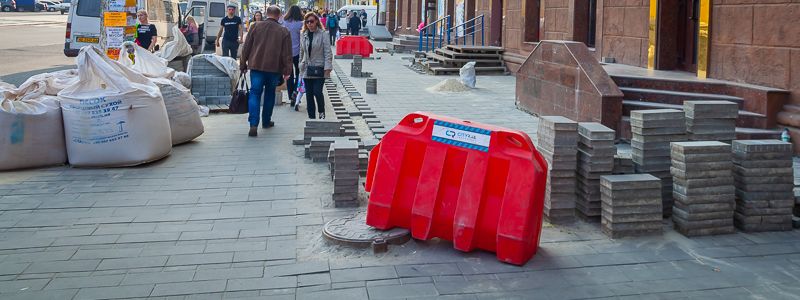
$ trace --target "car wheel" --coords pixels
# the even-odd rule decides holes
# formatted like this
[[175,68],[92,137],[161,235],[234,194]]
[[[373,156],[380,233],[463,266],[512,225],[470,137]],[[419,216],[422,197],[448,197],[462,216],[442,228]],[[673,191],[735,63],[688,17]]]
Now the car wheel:
[[2,9],[3,12],[10,12],[11,10],[12,9],[8,6],[3,6]]
[[48,8],[48,12],[54,12],[55,10],[55,8]]

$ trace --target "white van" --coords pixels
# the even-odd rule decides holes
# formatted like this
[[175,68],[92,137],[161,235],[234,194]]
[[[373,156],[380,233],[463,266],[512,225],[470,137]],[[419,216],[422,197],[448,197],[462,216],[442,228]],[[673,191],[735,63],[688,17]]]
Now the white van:
[[[101,11],[101,0],[72,0],[72,7],[69,11],[68,20],[66,27],[65,43],[64,54],[69,57],[74,57],[78,55],[80,49],[85,46],[94,44],[99,46],[99,42],[101,27],[100,15]],[[180,23],[181,13],[178,4],[178,0],[137,0],[137,7],[143,8],[148,12],[148,16],[150,23],[155,25],[158,33],[157,43],[156,47],[172,39],[172,28]]]
[[345,31],[348,27],[348,16],[351,12],[355,12],[356,16],[359,17],[362,9],[366,11],[367,15],[367,26],[377,25],[377,6],[359,5],[345,5],[340,8],[337,12],[339,19],[339,27],[341,31]]
[[224,0],[190,0],[188,4],[188,8],[206,8],[204,9],[193,9],[191,14],[199,25],[203,22],[205,10],[209,12],[207,19],[208,24],[203,25],[206,37],[206,41],[210,44],[214,43],[221,26],[221,19],[225,17],[228,4],[229,5],[237,6],[237,15],[239,15],[238,11],[240,6],[238,1]]

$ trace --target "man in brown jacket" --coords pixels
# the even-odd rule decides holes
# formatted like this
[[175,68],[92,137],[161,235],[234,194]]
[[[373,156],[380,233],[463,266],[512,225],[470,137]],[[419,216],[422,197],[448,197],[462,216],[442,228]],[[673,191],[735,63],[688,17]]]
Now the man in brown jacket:
[[274,5],[267,8],[267,20],[252,25],[244,43],[240,60],[240,69],[243,73],[250,69],[251,87],[248,101],[250,130],[248,135],[252,137],[257,136],[257,129],[259,122],[259,112],[261,105],[261,95],[265,93],[263,109],[261,113],[262,128],[274,127],[274,123],[271,119],[275,102],[275,88],[288,78],[292,67],[292,53],[290,32],[278,23],[281,13],[280,9]]

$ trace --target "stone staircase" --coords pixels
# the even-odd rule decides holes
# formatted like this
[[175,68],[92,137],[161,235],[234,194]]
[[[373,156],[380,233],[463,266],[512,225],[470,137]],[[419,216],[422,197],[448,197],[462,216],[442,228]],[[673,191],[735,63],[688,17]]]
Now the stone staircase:
[[410,35],[402,34],[392,39],[393,40],[387,44],[387,49],[396,53],[410,53],[418,50],[419,44],[419,36],[415,35]]
[[434,75],[440,75],[458,73],[461,67],[468,62],[476,62],[476,74],[502,74],[506,73],[506,68],[502,56],[504,49],[501,47],[464,45],[448,45],[436,49],[432,52],[428,52],[424,54],[424,58],[418,62],[430,73]]
[[716,100],[733,102],[738,104],[740,108],[736,131],[738,139],[775,139],[780,138],[780,130],[776,122],[776,116],[775,105],[779,110],[785,100],[780,90],[750,85],[729,84],[716,82],[712,83],[699,81],[671,80],[634,76],[610,75],[623,93],[623,115],[620,126],[620,134],[622,138],[629,139],[631,135],[630,130],[630,111],[646,109],[663,109],[667,108],[683,110],[683,101],[692,100]]

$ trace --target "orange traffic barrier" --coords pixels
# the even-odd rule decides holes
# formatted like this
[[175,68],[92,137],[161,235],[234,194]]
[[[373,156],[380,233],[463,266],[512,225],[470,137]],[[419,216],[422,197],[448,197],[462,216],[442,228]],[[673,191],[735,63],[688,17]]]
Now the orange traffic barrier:
[[360,55],[365,58],[369,57],[373,51],[373,46],[365,36],[342,36],[336,43],[336,55]]
[[453,241],[454,248],[466,252],[478,249],[495,252],[500,261],[518,265],[524,264],[537,252],[541,230],[547,169],[546,162],[533,145],[529,137],[523,132],[415,111],[408,115],[386,134],[370,153],[366,189],[370,194],[366,221],[368,225],[384,230],[399,227],[409,229],[414,238],[424,240],[439,238]]

